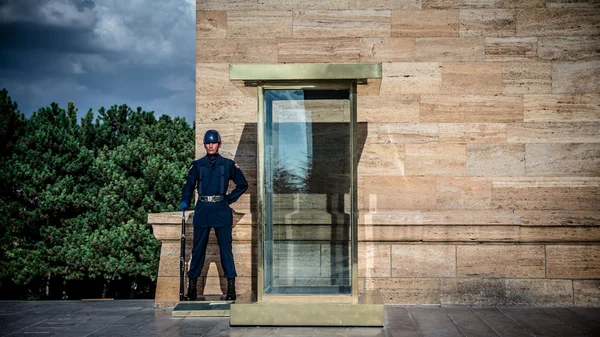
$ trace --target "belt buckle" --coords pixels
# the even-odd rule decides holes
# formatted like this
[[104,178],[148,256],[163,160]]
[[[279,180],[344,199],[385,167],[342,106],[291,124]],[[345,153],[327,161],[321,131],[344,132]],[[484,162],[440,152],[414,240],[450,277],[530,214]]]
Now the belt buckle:
[[207,201],[212,202],[216,201],[214,200],[214,196],[207,196]]

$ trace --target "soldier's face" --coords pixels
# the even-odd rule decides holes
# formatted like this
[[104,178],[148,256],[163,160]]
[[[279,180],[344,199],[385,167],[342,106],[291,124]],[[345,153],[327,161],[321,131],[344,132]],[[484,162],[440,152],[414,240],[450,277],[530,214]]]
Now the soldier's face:
[[207,154],[212,155],[217,153],[221,145],[220,143],[204,143],[205,151],[206,149]]

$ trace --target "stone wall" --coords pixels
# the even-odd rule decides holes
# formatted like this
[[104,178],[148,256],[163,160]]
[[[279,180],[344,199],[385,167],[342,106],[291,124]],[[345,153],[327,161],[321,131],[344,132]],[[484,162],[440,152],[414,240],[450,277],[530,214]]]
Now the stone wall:
[[[365,124],[359,167],[359,272],[361,289],[381,289],[386,303],[514,305],[600,305],[600,6],[596,0],[553,0],[197,0],[197,155],[202,156],[201,134],[208,128],[217,128],[223,136],[223,154],[236,159],[255,187],[257,101],[255,88],[240,89],[228,80],[230,63],[309,63],[382,62],[383,76],[378,90],[358,90],[358,121]],[[242,288],[250,289],[255,272],[251,238],[255,218],[256,190],[253,186],[234,208],[245,215],[236,229],[235,250]],[[206,282],[210,291],[219,291],[217,281]]]

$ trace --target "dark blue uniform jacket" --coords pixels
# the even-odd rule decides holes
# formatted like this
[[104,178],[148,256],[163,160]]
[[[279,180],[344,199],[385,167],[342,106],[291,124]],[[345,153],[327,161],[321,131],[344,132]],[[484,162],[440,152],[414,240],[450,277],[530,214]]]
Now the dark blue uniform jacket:
[[[228,205],[238,200],[241,195],[248,189],[248,183],[242,172],[233,161],[218,155],[216,162],[211,164],[206,156],[192,162],[188,172],[187,180],[182,189],[182,201],[186,201],[189,204],[196,187],[199,196],[205,196],[220,195],[224,197],[224,200],[220,202],[202,202],[198,200],[195,207],[194,222],[193,220],[194,227],[215,227],[232,226],[233,220],[232,211]],[[236,187],[231,193],[227,194],[228,185],[230,180],[233,181]]]

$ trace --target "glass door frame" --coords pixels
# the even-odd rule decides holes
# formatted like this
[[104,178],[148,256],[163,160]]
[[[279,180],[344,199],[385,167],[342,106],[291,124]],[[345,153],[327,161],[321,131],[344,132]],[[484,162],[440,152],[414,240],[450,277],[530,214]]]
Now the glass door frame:
[[[263,302],[305,302],[310,301],[323,302],[358,303],[358,219],[357,196],[357,159],[356,155],[357,93],[357,80],[332,80],[330,81],[311,81],[291,82],[271,81],[258,83],[257,87],[258,95],[257,144],[257,206],[258,210],[257,237],[257,302]],[[350,245],[351,295],[265,295],[265,267],[264,244],[267,212],[265,199],[266,195],[265,158],[265,130],[266,116],[264,100],[264,90],[301,90],[304,89],[322,90],[331,89],[349,89],[350,112],[350,153],[351,157],[350,174]]]

